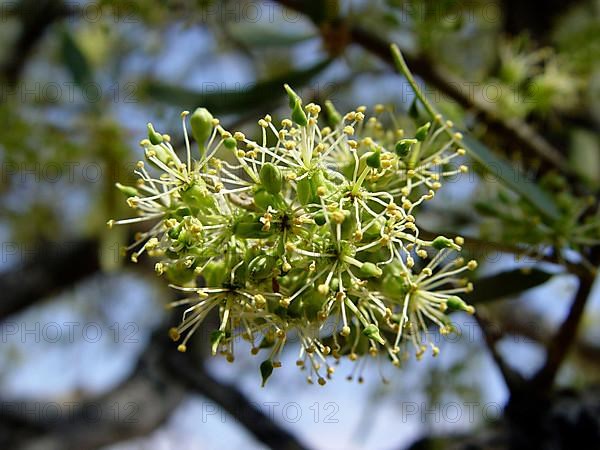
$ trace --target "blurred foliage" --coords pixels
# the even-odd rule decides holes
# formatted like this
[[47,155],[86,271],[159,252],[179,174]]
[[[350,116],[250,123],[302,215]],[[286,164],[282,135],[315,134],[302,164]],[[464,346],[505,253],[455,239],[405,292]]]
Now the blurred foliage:
[[[347,44],[347,37],[324,32],[339,18],[389,42],[396,42],[410,55],[422,57],[435,68],[459,81],[458,88],[510,123],[526,123],[562,150],[568,166],[563,174],[542,164],[538,155],[527,154],[517,145],[505,144],[492,136],[476,108],[461,108],[455,100],[435,90],[427,92],[437,108],[469,132],[478,176],[456,185],[468,194],[438,217],[437,229],[455,229],[458,206],[469,210],[461,219],[461,230],[491,243],[515,245],[539,257],[558,254],[563,260],[589,258],[589,249],[600,242],[598,199],[600,178],[600,0],[579,1],[557,17],[543,44],[527,33],[515,36],[505,33],[500,3],[485,0],[465,1],[388,0],[340,2],[339,9],[318,10],[322,2],[309,2],[319,27],[303,14],[284,15],[278,3],[264,3],[258,20],[251,19],[243,1],[130,1],[102,0],[95,9],[82,10],[79,3],[42,33],[30,54],[13,48],[25,29],[17,10],[4,9],[0,32],[0,71],[22,60],[24,67],[16,84],[0,83],[0,156],[3,162],[0,183],[0,221],[9,241],[26,242],[74,240],[83,236],[97,237],[107,249],[128,239],[105,229],[106,218],[126,215],[115,181],[127,182],[138,155],[137,143],[144,135],[145,123],[151,119],[165,129],[179,129],[179,111],[203,105],[244,128],[257,112],[286,107],[280,87],[285,81],[298,86],[308,100],[321,101],[330,96],[342,110],[362,104],[386,103],[408,113],[412,99],[397,87],[403,82],[372,55]],[[515,296],[550,279],[549,273],[534,268],[527,277],[522,270],[509,270],[475,284],[474,302]],[[472,395],[471,388],[459,379],[454,385],[442,384],[460,395]],[[449,369],[452,374],[469,370],[460,364]],[[592,363],[584,368],[592,372],[598,367]],[[484,176],[495,169],[497,178]],[[326,41],[337,37],[336,46]],[[109,258],[104,267],[114,268]],[[429,391],[433,399],[442,394]],[[444,375],[433,371],[431,378]]]

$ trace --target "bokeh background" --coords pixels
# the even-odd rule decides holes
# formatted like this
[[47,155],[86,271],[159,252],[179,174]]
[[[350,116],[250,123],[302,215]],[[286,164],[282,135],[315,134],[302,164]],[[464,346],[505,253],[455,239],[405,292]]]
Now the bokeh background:
[[[155,276],[149,258],[133,264],[119,252],[137,230],[125,227],[107,230],[107,219],[128,217],[129,210],[113,183],[130,181],[148,120],[181,143],[180,112],[204,105],[228,127],[256,133],[256,120],[268,112],[278,119],[288,112],[283,83],[290,83],[307,102],[331,99],[340,110],[380,103],[393,106],[399,114],[410,110],[414,97],[405,80],[389,65],[388,43],[397,42],[434,105],[515,171],[503,177],[518,178],[517,191],[540,185],[550,199],[558,199],[564,217],[575,217],[571,208],[585,197],[596,203],[600,177],[600,1],[459,0],[317,1],[74,1],[24,0],[0,2],[0,339],[0,445],[7,449],[140,449],[287,448],[342,449],[459,448],[470,443],[485,448],[509,448],[503,437],[530,424],[504,409],[524,379],[534,376],[546,363],[546,347],[565,319],[583,278],[570,268],[597,266],[597,237],[572,243],[573,227],[547,237],[526,205],[483,163],[471,160],[472,174],[450,181],[419,218],[424,229],[467,235],[467,250],[480,261],[473,300],[482,316],[453,315],[460,335],[440,338],[441,356],[408,361],[400,371],[377,359],[357,369],[354,363],[343,361],[326,387],[308,385],[294,364],[296,349],[290,347],[282,368],[261,390],[257,358],[241,353],[233,365],[207,355],[206,333],[200,333],[186,356],[178,355],[165,333],[178,316],[163,307],[175,295]],[[571,351],[555,377],[558,390],[549,400],[550,422],[599,439],[599,341],[600,289],[587,279],[590,295],[576,335],[566,333]],[[345,377],[362,370],[363,384]],[[551,249],[570,247],[563,257]],[[490,207],[502,204],[502,214]]]

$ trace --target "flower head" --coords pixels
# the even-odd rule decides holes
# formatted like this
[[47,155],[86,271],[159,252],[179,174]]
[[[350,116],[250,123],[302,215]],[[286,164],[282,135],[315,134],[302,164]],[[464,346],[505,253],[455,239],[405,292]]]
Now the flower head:
[[154,222],[133,244],[135,260],[144,251],[159,259],[155,270],[169,279],[172,287],[190,295],[172,306],[186,306],[181,324],[169,333],[184,352],[189,339],[211,311],[218,311],[220,324],[210,337],[213,354],[221,353],[233,362],[235,342],[247,341],[253,354],[265,349],[268,354],[260,369],[265,379],[280,365],[279,358],[291,332],[297,333],[301,342],[298,365],[309,372],[308,381],[324,384],[334,371],[331,362],[346,356],[353,360],[366,353],[387,355],[398,366],[401,347],[414,346],[418,358],[423,354],[432,325],[449,332],[448,309],[474,310],[456,296],[472,288],[459,274],[475,267],[451,256],[460,249],[462,238],[451,240],[441,236],[429,242],[420,238],[415,215],[422,204],[434,198],[445,177],[466,171],[466,167],[450,168],[451,161],[465,153],[447,133],[452,124],[439,117],[414,129],[414,137],[406,138],[403,129],[384,126],[385,107],[378,106],[369,118],[364,106],[341,116],[329,101],[324,107],[329,124],[322,125],[321,107],[312,103],[304,106],[299,96],[286,85],[292,114],[277,126],[269,115],[259,120],[258,141],[238,132],[228,132],[203,108],[191,115],[192,132],[199,150],[199,159],[193,158],[186,127],[187,112],[182,114],[187,157],[182,161],[171,146],[169,136],[158,134],[150,124],[148,138],[141,142],[147,161],[159,175],[151,175],[141,161],[136,171],[140,179],[136,187],[120,186],[138,217],[109,223]]

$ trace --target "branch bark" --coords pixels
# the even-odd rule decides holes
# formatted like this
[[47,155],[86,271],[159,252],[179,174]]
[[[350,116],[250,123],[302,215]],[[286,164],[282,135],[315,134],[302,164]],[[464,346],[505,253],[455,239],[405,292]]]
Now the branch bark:
[[189,390],[196,392],[214,401],[246,428],[257,439],[272,449],[291,450],[302,450],[307,448],[298,438],[288,431],[281,427],[256,407],[252,403],[236,386],[223,383],[212,376],[203,368],[202,364],[194,364],[190,359],[189,354],[182,354],[175,351],[172,347],[165,349],[165,363],[170,373]]
[[532,386],[544,392],[551,389],[559,369],[576,339],[578,327],[584,312],[586,304],[590,295],[594,280],[592,276],[580,278],[580,283],[576,294],[567,317],[552,340],[548,348],[546,361],[544,365],[535,375],[531,381]]
[[18,17],[22,25],[22,30],[15,44],[9,57],[0,69],[0,81],[5,82],[11,86],[15,85],[18,81],[30,54],[52,24],[56,21],[71,14],[73,9],[69,7],[59,0],[23,0],[14,6],[9,4],[6,9],[3,9],[3,14],[12,13],[13,16]]
[[[2,302],[0,302],[0,320],[20,311],[36,302],[53,294],[95,273],[100,270],[100,263],[98,258],[99,246],[97,240],[86,239],[68,242],[41,244],[30,253],[24,251],[22,246],[15,243],[14,248],[15,254],[26,261],[19,261],[16,267],[0,274],[0,292],[2,292]],[[14,251],[5,245],[6,253]]]
[[35,401],[2,401],[3,406],[0,423],[19,424],[18,433],[13,432],[13,424],[6,427],[0,426],[0,445],[4,448],[18,448],[24,450],[89,450],[138,437],[147,435],[167,420],[184,397],[185,391],[179,384],[163,379],[158,373],[158,355],[155,346],[151,343],[140,359],[134,371],[128,379],[113,390],[98,398],[79,401],[75,399],[46,403]]

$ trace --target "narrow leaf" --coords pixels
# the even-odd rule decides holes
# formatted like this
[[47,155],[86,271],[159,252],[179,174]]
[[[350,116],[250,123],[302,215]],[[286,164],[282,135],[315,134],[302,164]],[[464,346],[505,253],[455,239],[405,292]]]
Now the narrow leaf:
[[462,296],[465,301],[471,304],[479,304],[517,295],[527,290],[538,286],[548,281],[554,275],[542,270],[534,268],[526,271],[518,269],[502,272],[489,276],[480,278],[474,282],[475,288],[473,292]]
[[288,47],[311,39],[318,36],[314,33],[282,32],[281,29],[273,27],[253,25],[238,25],[230,28],[230,33],[232,37],[240,41],[245,45],[253,49],[275,47]]
[[321,72],[328,66],[331,60],[327,59],[316,64],[307,69],[294,71],[279,77],[257,83],[247,89],[231,90],[222,90],[211,92],[199,92],[193,89],[183,88],[179,86],[153,81],[149,81],[143,89],[144,92],[155,100],[175,105],[183,109],[193,109],[200,105],[209,110],[214,114],[238,113],[245,110],[251,109],[275,99],[277,95],[286,95],[283,86],[286,82],[295,87],[304,85]]
[[558,219],[560,213],[557,207],[551,198],[538,186],[533,182],[526,179],[524,175],[519,170],[498,157],[488,148],[477,140],[465,133],[463,134],[463,143],[464,147],[472,158],[504,184],[527,200],[549,219]]
[[68,31],[63,31],[61,35],[61,57],[73,80],[79,87],[93,80],[92,71],[89,63],[86,57],[73,37]]

